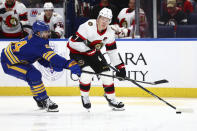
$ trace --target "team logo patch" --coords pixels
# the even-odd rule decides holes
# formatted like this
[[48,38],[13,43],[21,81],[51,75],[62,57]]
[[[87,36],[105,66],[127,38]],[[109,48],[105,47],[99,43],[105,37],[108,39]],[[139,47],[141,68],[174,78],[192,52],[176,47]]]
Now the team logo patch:
[[10,15],[6,17],[5,24],[9,27],[14,27],[18,25],[19,23],[17,19],[18,18],[13,17],[15,16]]
[[92,22],[88,22],[88,25],[91,26],[94,24]]

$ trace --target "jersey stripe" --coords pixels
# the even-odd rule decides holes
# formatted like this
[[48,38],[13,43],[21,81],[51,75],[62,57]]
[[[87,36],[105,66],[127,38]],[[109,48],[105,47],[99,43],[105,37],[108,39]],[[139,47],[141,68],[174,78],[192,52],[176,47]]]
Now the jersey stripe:
[[52,54],[48,57],[48,61],[50,61],[51,58],[57,54],[54,53]]
[[48,61],[55,55],[57,54],[53,52],[55,51],[48,51],[48,52],[43,54],[43,58],[47,60]]
[[6,48],[5,47],[4,52],[8,59],[11,63],[12,64],[20,63],[20,61],[13,53],[11,48],[11,44]]
[[10,69],[12,69],[22,73],[24,74],[28,73],[26,72],[28,71],[21,68],[15,66],[11,66],[7,64],[7,67]]
[[81,39],[86,40],[86,38],[82,36],[82,35],[77,32],[76,31],[76,35],[80,37]]
[[112,43],[106,44],[106,49],[107,51],[117,49],[116,42],[115,41]]
[[41,86],[45,86],[44,85],[42,82],[41,84],[36,86],[31,86],[35,89]]

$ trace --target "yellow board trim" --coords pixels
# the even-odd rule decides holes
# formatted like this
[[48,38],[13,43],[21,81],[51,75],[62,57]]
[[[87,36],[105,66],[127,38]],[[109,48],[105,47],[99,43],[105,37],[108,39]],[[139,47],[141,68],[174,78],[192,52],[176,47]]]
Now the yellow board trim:
[[[153,87],[155,88],[146,88],[155,94],[161,97],[184,97],[197,98],[197,88],[172,88],[174,87],[168,88],[163,88],[161,87],[157,88]],[[47,93],[50,96],[78,96],[80,95],[80,91],[78,87],[46,87]],[[116,96],[125,97],[152,97],[151,95],[139,88],[133,87],[116,87]],[[31,87],[0,87],[0,96],[32,96],[32,94],[30,88]],[[92,87],[90,91],[90,95],[93,96],[103,96],[104,92],[102,87]]]
[[7,67],[10,69],[12,69],[22,73],[25,74],[27,73],[27,71],[18,67],[14,66],[11,66],[7,64]]

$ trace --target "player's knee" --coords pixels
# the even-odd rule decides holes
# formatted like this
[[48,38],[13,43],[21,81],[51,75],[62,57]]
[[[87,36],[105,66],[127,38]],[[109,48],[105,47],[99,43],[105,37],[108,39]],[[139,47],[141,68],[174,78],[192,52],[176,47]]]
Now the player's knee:
[[35,69],[32,69],[28,71],[26,75],[27,81],[30,82],[34,82],[41,81],[42,75],[43,74],[39,73],[41,72]]
[[[100,76],[101,79],[104,85],[110,85],[114,83],[113,78],[111,77],[104,76]],[[105,71],[107,72],[104,72],[101,74],[112,75],[112,72],[110,71]]]
[[[82,73],[80,78],[80,82],[85,83],[83,84],[87,84],[91,83],[93,75],[92,74]],[[91,67],[84,67],[83,70],[87,71],[94,72]]]

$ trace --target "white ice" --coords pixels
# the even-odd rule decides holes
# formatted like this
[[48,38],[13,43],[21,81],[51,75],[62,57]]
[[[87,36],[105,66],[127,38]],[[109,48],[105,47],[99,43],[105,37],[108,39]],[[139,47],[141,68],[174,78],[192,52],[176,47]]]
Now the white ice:
[[0,96],[0,131],[197,131],[197,99],[183,98],[163,98],[167,101],[173,105],[179,108],[190,108],[194,109],[194,113],[188,113],[176,114],[174,109],[173,109],[162,102],[154,98],[149,97],[147,98],[139,98],[131,97],[117,98],[125,103],[125,111],[112,111],[107,104],[106,100],[102,97],[97,97],[89,96],[92,104],[92,108],[90,112],[88,112],[82,107],[81,100],[79,96],[71,97],[51,97],[51,99],[59,105],[59,112],[54,113],[43,110],[38,110],[38,109],[31,96],[21,97],[10,97]]

